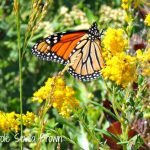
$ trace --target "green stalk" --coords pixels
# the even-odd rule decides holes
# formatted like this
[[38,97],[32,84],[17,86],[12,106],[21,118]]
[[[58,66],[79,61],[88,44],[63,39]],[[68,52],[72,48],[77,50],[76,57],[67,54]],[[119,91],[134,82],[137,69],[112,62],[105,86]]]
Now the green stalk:
[[37,137],[37,141],[35,150],[39,150],[40,149],[41,141],[40,137],[43,132],[45,126],[45,122],[46,123],[44,119],[45,119],[45,116],[48,110],[48,109],[50,106],[48,108],[48,106],[50,99],[50,98],[47,100],[46,101],[43,108],[42,107],[42,111],[40,117],[41,121],[40,122],[39,129]]
[[[23,135],[23,126],[22,111],[23,113],[22,108],[22,66],[21,51],[21,44],[20,29],[20,11],[19,7],[20,9],[20,4],[19,0],[15,1],[16,4],[14,5],[18,6],[16,8],[16,16],[17,32],[17,40],[18,46],[19,62],[19,84],[20,100],[20,113],[21,117],[20,132],[22,138]],[[21,139],[20,141],[20,149],[22,150],[23,148],[23,143]]]
[[117,118],[120,123],[122,122],[119,114],[118,113],[117,109],[116,108],[115,94],[115,90],[113,86],[113,90],[112,97],[113,97],[111,103],[112,103],[112,107]]
[[[128,127],[123,121],[121,125],[122,129],[122,134],[123,138],[122,136],[123,143],[125,141],[128,141]],[[126,143],[121,146],[123,146],[123,150],[126,150],[127,148],[127,143]]]
[[42,133],[43,133],[45,128],[46,122],[44,119],[45,119],[45,116],[47,112],[51,106],[51,104],[50,103],[53,98],[55,88],[55,84],[57,76],[53,78],[55,79],[53,80],[51,85],[50,85],[52,89],[51,90],[46,100],[44,107],[43,106],[42,111],[39,117],[41,119],[40,123],[39,128],[37,139],[37,141],[36,145],[35,150],[39,150],[41,145],[41,141],[40,137]]
[[[109,86],[107,85],[107,82],[103,79],[103,81],[109,94],[113,97],[111,101],[112,104],[112,108],[113,108],[114,112],[116,114],[112,116],[115,116],[115,117],[120,122],[120,117],[117,111],[116,106],[115,106],[116,104],[115,104],[115,95],[114,94],[116,92],[114,91],[114,86],[112,90],[109,88]],[[111,113],[110,112],[108,112],[111,115]],[[107,111],[109,110],[106,109]],[[104,109],[104,108],[103,109]],[[113,113],[112,114],[113,114]],[[116,116],[115,115],[116,115]]]

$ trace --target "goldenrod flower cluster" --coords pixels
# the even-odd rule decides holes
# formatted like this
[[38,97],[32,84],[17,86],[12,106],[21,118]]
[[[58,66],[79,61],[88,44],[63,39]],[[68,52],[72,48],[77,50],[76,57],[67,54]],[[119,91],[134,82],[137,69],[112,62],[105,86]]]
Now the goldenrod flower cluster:
[[150,76],[150,47],[147,51],[143,52],[140,50],[139,50],[135,53],[137,53],[137,57],[136,55],[137,58],[138,63],[139,62],[140,67],[141,71],[140,69],[142,75],[146,76]]
[[150,26],[150,14],[148,14],[145,19],[144,22],[147,26]]
[[[131,56],[127,54],[126,54],[125,50],[127,46],[127,42],[128,43],[125,37],[124,38],[124,33],[122,29],[116,29],[108,28],[106,32],[102,42],[103,46],[103,56],[106,62],[106,66],[102,69],[102,74],[105,79],[109,79],[113,81],[117,84],[123,86],[121,87],[126,87],[130,82],[131,84],[136,81],[137,77],[138,74],[142,74],[144,76],[150,76],[150,47],[147,51],[143,52],[140,50],[137,51],[137,55],[135,56]],[[139,67],[137,68],[137,63]]]
[[119,51],[119,53],[123,51],[124,51],[124,50],[127,45],[127,41],[125,37],[124,36],[124,31],[122,29],[118,29],[108,28],[106,32],[103,40],[102,43],[104,46],[104,51],[110,52],[113,55],[117,54]]
[[127,46],[127,40],[124,36],[124,31],[121,29],[116,29],[108,28],[105,34],[104,38],[102,42],[104,47],[103,55],[106,62],[106,66],[102,69],[102,74],[105,79],[109,79],[113,81],[118,85],[121,85],[122,87],[126,87],[128,84],[133,82],[137,79],[136,68],[136,58],[126,54],[125,51],[125,50]]
[[129,9],[131,5],[133,7],[136,8],[141,4],[144,2],[140,0],[122,0],[122,5],[121,5],[123,9],[127,10],[128,9]]
[[[7,133],[11,131],[18,132],[20,128],[19,127],[21,123],[21,118],[20,114],[17,114],[14,112],[7,113],[0,111],[0,119],[1,117],[0,126],[0,130],[4,132],[5,133]],[[27,112],[27,114],[23,114],[22,118],[23,120],[23,125],[28,126],[32,124],[33,123],[34,123],[36,116],[31,112]]]
[[[129,8],[129,0],[122,0],[122,5],[121,5],[124,10],[125,8],[125,10]],[[131,1],[132,0],[130,0],[130,1]]]
[[123,52],[122,52],[120,53],[119,53],[114,56],[110,59],[106,61],[106,66],[103,70],[102,68],[102,73],[105,79],[109,79],[113,81],[115,81],[115,83],[122,86],[122,87],[126,87],[128,84],[133,82],[137,79],[136,68],[136,60],[135,58],[130,56],[131,55],[128,55]]
[[40,102],[44,100],[52,99],[50,101],[52,106],[57,109],[60,114],[64,117],[69,117],[73,110],[79,106],[79,104],[76,98],[75,99],[75,94],[74,90],[70,87],[66,86],[65,82],[64,81],[61,77],[55,77],[57,78],[52,77],[54,78],[48,78],[48,80],[46,81],[44,86],[42,87],[37,91],[33,94],[33,100],[38,100]]
[[7,113],[3,113],[5,112],[0,111],[0,119],[1,117],[0,126],[0,130],[2,130],[4,132],[15,131],[16,133],[19,129],[19,125],[20,123],[18,119],[17,118],[17,114],[16,116],[15,112]]
[[25,116],[24,113],[22,117],[23,121],[23,125],[27,127],[32,125],[32,124],[36,122],[37,118],[35,114],[31,112],[28,112],[28,110]]

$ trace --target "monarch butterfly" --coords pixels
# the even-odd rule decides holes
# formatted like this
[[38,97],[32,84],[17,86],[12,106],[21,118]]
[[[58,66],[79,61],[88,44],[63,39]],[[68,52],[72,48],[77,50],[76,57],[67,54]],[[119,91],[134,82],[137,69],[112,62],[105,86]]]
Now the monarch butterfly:
[[102,32],[98,31],[97,24],[94,22],[91,27],[87,30],[71,31],[59,33],[54,34],[47,37],[35,44],[32,49],[32,53],[43,60],[52,61],[60,63],[65,65],[69,63],[71,64],[68,69],[68,72],[76,78],[83,81],[90,81],[90,80],[98,78],[100,76],[100,72],[99,72],[104,65],[104,63],[101,52],[101,44],[100,46],[101,36]]

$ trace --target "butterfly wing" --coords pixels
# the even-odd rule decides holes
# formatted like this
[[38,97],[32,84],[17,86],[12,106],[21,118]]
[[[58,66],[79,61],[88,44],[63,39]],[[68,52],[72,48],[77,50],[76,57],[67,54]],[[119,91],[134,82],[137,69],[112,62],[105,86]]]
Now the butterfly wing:
[[44,60],[57,62],[62,64],[66,64],[68,63],[68,59],[71,53],[77,44],[80,40],[82,36],[84,36],[86,34],[87,30],[82,30],[80,31],[75,31],[63,33],[57,33],[46,38],[45,38],[34,45],[32,49],[32,53],[41,59]]
[[74,76],[74,77],[79,79],[83,81],[90,81],[90,80],[98,78],[100,76],[100,72],[99,72],[104,65],[104,63],[101,52],[100,40],[98,39],[97,39],[93,41],[89,40],[89,38],[88,34],[85,34],[80,40],[77,45],[74,49],[69,59],[72,64],[73,65],[69,67],[69,73]]
[[99,72],[104,65],[104,64],[101,52],[100,39],[99,31],[97,28],[96,24],[94,23],[89,30],[83,30],[70,32],[62,33],[57,33],[46,38],[45,38],[34,45],[32,49],[32,53],[36,55],[38,57],[44,60],[57,62],[63,64],[65,64],[70,63],[71,65],[68,70],[70,74],[82,81],[90,81],[90,80],[98,78],[100,76],[100,72]]

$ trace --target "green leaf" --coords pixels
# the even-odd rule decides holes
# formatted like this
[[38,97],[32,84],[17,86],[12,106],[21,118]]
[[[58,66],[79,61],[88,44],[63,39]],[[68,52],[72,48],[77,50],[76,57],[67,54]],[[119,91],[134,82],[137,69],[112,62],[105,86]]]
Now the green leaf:
[[112,138],[117,140],[118,141],[120,139],[111,133],[107,131],[102,129],[97,129],[96,127],[95,131],[97,131],[106,135]]
[[141,85],[144,80],[144,78],[141,74],[138,79],[138,85]]

